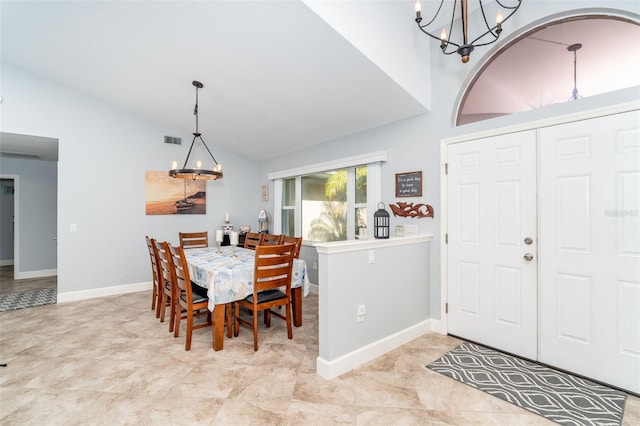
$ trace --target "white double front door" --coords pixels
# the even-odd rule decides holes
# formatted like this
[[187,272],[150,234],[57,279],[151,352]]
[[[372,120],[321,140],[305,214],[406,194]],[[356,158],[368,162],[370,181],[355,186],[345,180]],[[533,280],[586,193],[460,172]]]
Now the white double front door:
[[631,112],[448,145],[448,247],[448,329],[449,333],[555,366],[636,392],[640,392],[640,113]]

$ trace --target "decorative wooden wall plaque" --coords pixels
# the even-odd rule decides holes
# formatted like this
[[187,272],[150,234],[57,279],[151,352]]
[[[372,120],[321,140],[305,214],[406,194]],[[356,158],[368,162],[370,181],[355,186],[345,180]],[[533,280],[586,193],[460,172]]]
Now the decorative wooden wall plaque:
[[417,204],[402,202],[397,202],[399,203],[389,205],[394,215],[394,216],[418,218],[430,217],[433,218],[434,214],[433,207],[427,204]]

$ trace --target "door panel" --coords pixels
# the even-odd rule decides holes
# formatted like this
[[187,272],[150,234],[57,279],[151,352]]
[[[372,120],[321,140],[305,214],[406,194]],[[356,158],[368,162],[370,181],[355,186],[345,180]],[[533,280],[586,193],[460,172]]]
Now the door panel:
[[[537,324],[536,303],[537,262],[536,243],[536,136],[534,130],[530,131],[449,145],[447,151],[449,165],[448,182],[448,275],[449,279],[448,296],[449,311],[448,328],[450,333],[535,360],[537,350],[536,341]],[[531,253],[533,257],[531,261],[523,260],[524,253]],[[524,243],[526,236],[533,239],[531,246]]]
[[539,129],[539,160],[540,302],[539,360],[552,365],[636,392],[640,390],[640,113],[632,112]]

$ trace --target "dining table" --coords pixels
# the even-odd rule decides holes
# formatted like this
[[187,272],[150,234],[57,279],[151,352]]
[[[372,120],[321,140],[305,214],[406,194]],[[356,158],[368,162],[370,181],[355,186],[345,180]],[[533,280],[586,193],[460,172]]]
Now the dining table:
[[[255,250],[234,246],[185,249],[184,251],[189,270],[191,281],[197,285],[207,289],[207,294],[209,299],[208,308],[213,314],[213,348],[217,351],[223,349],[225,314],[228,304],[253,294],[253,282],[255,263]],[[302,259],[294,259],[292,270],[291,294],[292,300],[293,322],[294,326],[298,327],[302,325],[302,297],[308,295],[310,284],[307,272],[306,262]],[[227,324],[227,336],[232,337],[232,324]]]

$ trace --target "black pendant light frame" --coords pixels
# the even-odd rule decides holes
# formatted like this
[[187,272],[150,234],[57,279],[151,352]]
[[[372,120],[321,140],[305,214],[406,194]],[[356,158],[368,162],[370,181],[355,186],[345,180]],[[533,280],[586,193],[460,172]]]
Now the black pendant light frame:
[[[415,1],[416,16],[415,21],[422,32],[434,39],[440,41],[440,48],[446,56],[457,52],[461,57],[463,63],[468,63],[471,52],[477,47],[486,46],[497,41],[502,31],[502,24],[508,20],[520,7],[522,0],[517,0],[517,4],[513,6],[506,4],[499,0],[495,2],[502,8],[508,11],[505,17],[501,18],[492,28],[489,24],[485,12],[485,8],[482,0],[478,0],[486,30],[472,41],[468,42],[468,4],[467,0],[461,0],[460,3],[462,34],[462,40],[459,44],[451,40],[455,19],[455,11],[459,0],[454,0],[451,12],[451,20],[449,26],[448,35],[442,36],[437,36],[427,31],[427,27],[433,23],[440,14],[445,0],[442,0],[436,12],[431,20],[427,24],[422,24],[421,8],[419,0]],[[454,49],[448,49],[452,46]]]
[[[194,113],[196,121],[196,128],[193,134],[194,137],[191,144],[189,151],[182,168],[178,169],[173,169],[168,172],[169,176],[174,178],[200,180],[215,180],[220,179],[224,176],[220,165],[216,160],[211,151],[203,139],[200,132],[198,130],[198,90],[204,87],[200,81],[193,81],[192,84],[196,89],[196,102],[194,110]],[[198,139],[200,140],[213,160],[214,164],[214,168],[212,170],[204,169],[189,169],[187,166],[191,153],[195,143]]]

